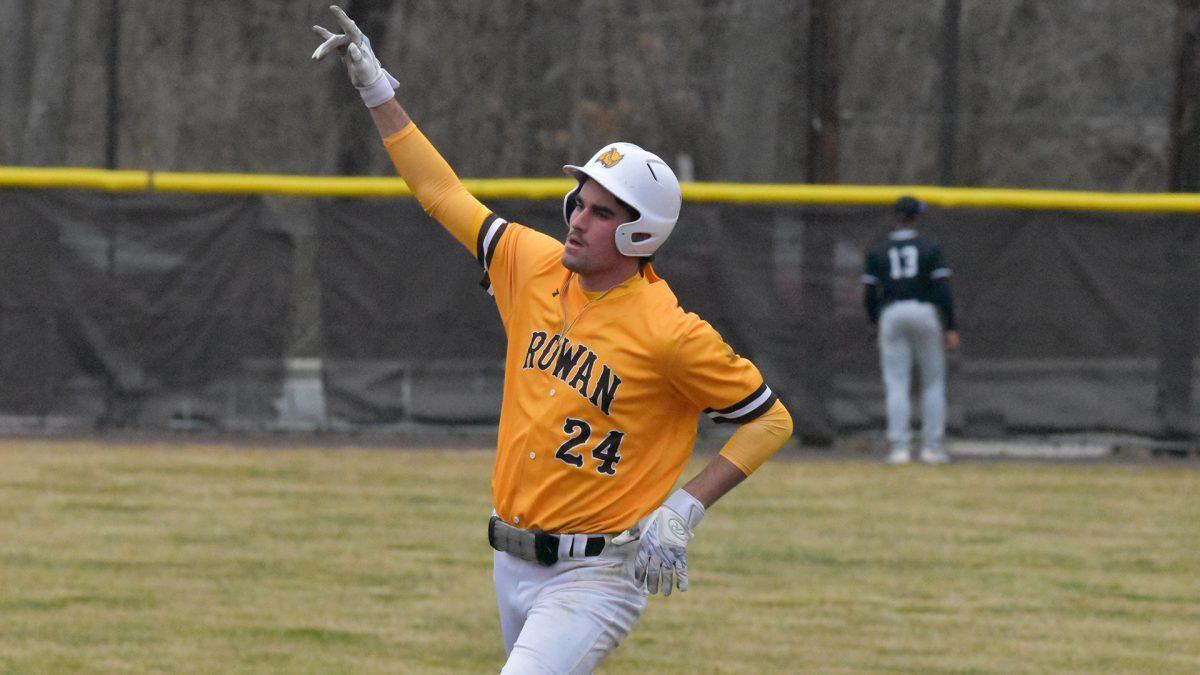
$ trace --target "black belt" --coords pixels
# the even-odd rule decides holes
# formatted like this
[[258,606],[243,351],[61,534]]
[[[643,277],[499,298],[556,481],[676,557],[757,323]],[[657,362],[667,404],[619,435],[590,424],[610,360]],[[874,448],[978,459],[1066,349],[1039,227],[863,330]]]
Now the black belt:
[[[547,566],[555,564],[559,559],[560,536],[544,532],[526,530],[507,524],[497,516],[492,516],[489,522],[488,531],[489,544],[496,550],[509,553],[525,560]],[[606,541],[604,535],[589,535],[582,556],[589,557],[598,556],[604,549]]]

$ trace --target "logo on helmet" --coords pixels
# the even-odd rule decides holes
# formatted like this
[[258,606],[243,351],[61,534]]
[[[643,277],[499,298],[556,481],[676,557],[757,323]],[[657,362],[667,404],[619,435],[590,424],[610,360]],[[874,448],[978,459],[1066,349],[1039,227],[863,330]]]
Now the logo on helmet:
[[620,162],[625,157],[619,153],[616,148],[610,148],[604,153],[598,157],[597,157],[595,161],[602,164],[606,168],[612,168]]

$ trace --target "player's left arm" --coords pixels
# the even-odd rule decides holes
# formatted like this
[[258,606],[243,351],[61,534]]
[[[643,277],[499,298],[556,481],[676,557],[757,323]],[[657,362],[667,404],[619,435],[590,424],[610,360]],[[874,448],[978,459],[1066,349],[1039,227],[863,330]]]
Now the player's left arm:
[[768,411],[755,419],[740,426],[722,448],[718,456],[712,459],[700,472],[681,488],[699,502],[706,510],[722,497],[739,484],[779,450],[791,438],[793,431],[793,420],[782,402],[776,400]]
[[714,421],[741,425],[714,459],[698,474],[668,497],[659,508],[613,541],[617,544],[641,540],[635,567],[635,577],[652,594],[660,591],[669,596],[673,586],[682,591],[688,590],[686,548],[709,507],[743,480],[785,444],[792,432],[792,420],[786,409],[766,384],[755,365],[735,353],[706,322],[695,320],[681,335],[667,369],[668,376],[681,395],[701,406]]
[[[767,411],[755,419],[741,425],[725,444],[717,457],[713,459],[705,469],[683,487],[707,508],[757,469],[780,449],[793,435],[793,420],[781,401],[776,400]],[[721,477],[736,478],[731,484]],[[732,475],[731,470],[736,471],[741,478]]]
[[640,539],[640,546],[635,564],[635,578],[651,595],[660,591],[669,597],[673,586],[684,592],[688,590],[686,548],[708,508],[740,483],[783,446],[792,435],[793,428],[791,416],[781,402],[776,399],[767,412],[744,424],[731,436],[722,449],[700,472],[674,493],[657,509],[632,528],[618,536],[614,543],[621,544]]

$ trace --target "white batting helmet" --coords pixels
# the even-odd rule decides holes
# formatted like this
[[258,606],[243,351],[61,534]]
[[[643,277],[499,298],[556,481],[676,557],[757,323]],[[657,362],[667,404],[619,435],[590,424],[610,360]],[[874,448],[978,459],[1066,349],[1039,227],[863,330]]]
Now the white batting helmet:
[[661,158],[631,143],[617,142],[603,147],[583,166],[565,165],[562,170],[579,181],[579,186],[565,196],[564,203],[564,220],[569,224],[574,201],[586,179],[590,178],[635,211],[635,220],[621,225],[614,230],[618,252],[627,256],[647,257],[653,255],[673,230],[679,215],[682,201],[680,185],[673,171]]

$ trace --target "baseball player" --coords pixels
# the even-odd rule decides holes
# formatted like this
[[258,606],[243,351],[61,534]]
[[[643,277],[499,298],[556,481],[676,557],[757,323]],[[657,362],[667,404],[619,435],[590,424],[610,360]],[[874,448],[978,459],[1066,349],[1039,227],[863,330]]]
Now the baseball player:
[[881,365],[886,391],[888,463],[901,464],[911,461],[910,380],[914,360],[920,372],[922,415],[922,447],[919,457],[925,463],[942,464],[950,461],[943,444],[946,411],[944,346],[953,350],[959,345],[948,278],[950,274],[938,243],[917,233],[913,224],[926,207],[923,202],[906,195],[895,202],[897,220],[892,231],[867,252],[863,277],[865,306],[870,322],[877,324]]
[[[585,163],[563,167],[577,184],[564,198],[565,241],[559,241],[493,213],[471,195],[394,98],[395,80],[382,70],[369,42],[336,5],[340,34],[313,27],[325,41],[312,55],[315,60],[339,52],[374,120],[393,163],[428,213],[476,258],[499,311],[507,339],[504,390],[492,484],[494,512],[486,530],[494,552],[494,582],[507,661],[502,673],[584,673],[593,671],[629,632],[652,594],[688,590],[687,546],[709,507],[775,453],[792,434],[791,418],[752,363],[736,354],[710,325],[682,309],[666,282],[658,277],[649,260],[673,231],[681,206],[681,188],[671,168],[655,155],[631,143],[607,144]],[[718,422],[741,425],[716,457],[680,489],[671,491],[689,458],[701,412]]]

